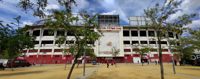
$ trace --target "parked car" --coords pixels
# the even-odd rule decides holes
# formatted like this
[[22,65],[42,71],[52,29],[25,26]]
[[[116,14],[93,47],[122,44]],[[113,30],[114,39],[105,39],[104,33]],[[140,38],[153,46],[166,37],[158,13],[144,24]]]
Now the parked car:
[[0,59],[0,70],[4,70],[7,64],[8,59]]
[[196,59],[195,61],[194,59],[193,65],[200,66],[200,59]]
[[5,68],[3,65],[3,63],[0,63],[0,70],[4,70]]
[[16,60],[11,61],[13,60],[8,60],[6,67],[10,68],[13,67],[28,67],[32,65],[27,61],[25,60],[14,59]]

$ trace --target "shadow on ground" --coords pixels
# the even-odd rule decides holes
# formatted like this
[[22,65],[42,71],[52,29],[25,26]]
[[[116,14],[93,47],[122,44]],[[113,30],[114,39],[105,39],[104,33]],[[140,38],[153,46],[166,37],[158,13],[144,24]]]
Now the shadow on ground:
[[199,71],[200,69],[200,68],[185,68],[183,69],[191,70],[195,70]]
[[21,75],[32,74],[37,73],[37,74],[45,72],[46,71],[31,71],[27,72],[20,72],[14,73],[4,74],[0,74],[1,78],[3,76],[12,76]]

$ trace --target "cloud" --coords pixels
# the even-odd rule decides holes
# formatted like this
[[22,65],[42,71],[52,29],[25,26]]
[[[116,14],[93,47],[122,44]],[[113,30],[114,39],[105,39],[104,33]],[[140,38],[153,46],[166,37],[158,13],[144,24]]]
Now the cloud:
[[103,15],[114,15],[118,14],[116,10],[113,10],[113,11],[101,13]]
[[[118,14],[120,17],[120,23],[123,24],[128,24],[128,18],[132,16],[144,16],[144,10],[153,6],[157,3],[162,3],[166,0],[76,0],[76,2],[77,6],[74,6],[72,7],[73,13],[78,13],[83,10],[87,11],[90,13],[95,14],[93,13],[108,14]],[[13,21],[11,20],[14,16],[15,17],[18,15],[22,15],[22,21],[35,21],[40,19],[33,17],[31,12],[26,13],[21,10],[20,8],[16,7],[19,0],[4,0],[3,3],[0,3],[0,19],[2,19],[8,21]],[[200,4],[199,6],[200,0],[183,0],[183,3],[178,7],[183,10],[181,11],[180,11],[170,17],[170,20],[172,20],[185,13],[191,13],[198,12],[200,15]],[[57,3],[57,0],[49,0],[49,3],[46,9],[48,10],[50,9],[59,9],[63,8]],[[195,20],[192,24],[192,25],[196,25],[197,22]],[[49,14],[49,12],[47,11],[44,13]],[[198,20],[197,18],[196,20]],[[194,22],[195,24],[193,24]]]
[[[179,11],[178,12],[174,14],[169,17],[168,21],[172,21],[176,19],[180,16],[184,14],[189,14],[196,13],[200,15],[200,4],[199,6],[200,0],[183,0],[183,1],[179,7],[177,7],[181,10]],[[198,19],[193,20],[192,23],[185,26],[183,27],[194,28],[192,29],[199,28],[200,26],[200,16],[195,17]]]
[[30,21],[24,21],[23,20],[22,25],[31,25],[34,24]]
[[77,9],[73,11],[78,12],[81,10],[85,10],[91,13],[109,14],[118,14],[120,16],[121,22],[126,23],[124,24],[128,24],[128,17],[133,16],[144,16],[143,12],[145,11],[143,10],[151,6],[152,6],[156,3],[160,3],[160,0],[125,0],[127,1],[121,0],[76,0],[77,2],[77,7],[73,8],[75,9]]
[[179,7],[177,7],[181,10],[179,11],[171,16],[170,16],[169,20],[173,20],[177,18],[179,17],[177,16],[180,16],[184,14],[198,13],[200,10],[198,10],[200,7],[199,2],[200,4],[200,0],[183,0],[183,1]]
[[195,29],[200,29],[200,19],[196,19],[198,20],[193,20],[192,23],[185,26],[183,27]]
[[[19,0],[3,0],[1,4],[0,2],[0,20],[3,20],[4,22],[4,24],[8,24],[12,22],[17,22],[12,18],[18,17],[16,16],[21,16],[20,22],[23,22],[19,24],[21,25],[20,26],[21,28],[23,24],[24,21],[28,21],[33,22],[39,20],[37,17],[32,16],[32,13],[31,12],[27,12],[27,13],[20,8],[19,8],[18,4]],[[13,26],[13,28],[17,28],[17,26]]]
[[60,9],[59,5],[55,4],[48,4],[46,8],[44,9],[48,10],[55,9]]
[[73,12],[78,13],[80,11],[87,9],[88,6],[89,8],[90,3],[89,5],[89,1],[85,0],[75,0],[77,5],[78,6],[73,6]]

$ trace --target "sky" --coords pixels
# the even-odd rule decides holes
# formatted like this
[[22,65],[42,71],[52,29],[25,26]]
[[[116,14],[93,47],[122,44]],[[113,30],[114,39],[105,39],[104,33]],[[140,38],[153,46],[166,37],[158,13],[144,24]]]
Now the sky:
[[[77,13],[80,11],[84,10],[90,13],[107,14],[112,14],[119,15],[120,17],[120,24],[123,25],[127,25],[129,21],[128,22],[128,17],[135,16],[144,16],[144,9],[146,9],[152,7],[157,3],[162,3],[165,1],[163,0],[76,0],[76,2],[77,6],[73,6],[73,13]],[[33,13],[30,11],[26,12],[24,11],[17,5],[19,0],[4,0],[0,2],[0,20],[2,20],[7,23],[15,21],[13,19],[13,18],[19,16],[19,15],[22,16],[20,24],[23,26],[26,24],[30,25],[39,20],[40,20],[40,18],[32,16]],[[177,7],[181,10],[174,14],[167,20],[173,20],[179,16],[185,14],[185,13],[187,14],[196,13],[200,15],[200,0],[183,0],[183,1],[179,7]],[[195,28],[199,28],[200,26],[200,16],[198,16],[191,22],[193,23],[186,26],[183,27]],[[61,9],[61,8],[56,1],[58,0],[49,0],[49,3],[46,9]],[[48,13],[49,12],[45,13],[48,14]]]

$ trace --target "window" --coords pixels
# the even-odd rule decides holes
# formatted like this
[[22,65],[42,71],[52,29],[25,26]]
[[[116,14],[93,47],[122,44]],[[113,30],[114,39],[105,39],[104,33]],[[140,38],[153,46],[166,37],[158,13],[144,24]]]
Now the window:
[[146,31],[140,31],[140,36],[146,36]]
[[57,32],[57,36],[64,36],[65,35],[65,31],[63,30],[58,30]]
[[54,31],[52,30],[44,30],[43,35],[44,36],[53,36],[54,35]]
[[156,41],[149,41],[149,44],[156,44]]
[[131,36],[138,36],[138,31],[131,31]]
[[123,31],[123,36],[129,36],[129,31]]
[[54,57],[60,57],[60,55],[54,55]]
[[34,44],[39,44],[39,41],[34,41]]
[[167,46],[167,41],[161,41],[161,44],[166,44]]
[[132,44],[139,44],[139,41],[132,41]]
[[148,35],[151,36],[155,36],[155,35],[154,31],[148,31]]
[[177,46],[180,46],[180,43],[177,43]]
[[94,41],[87,41],[87,44],[94,44]]
[[169,37],[173,38],[174,37],[173,32],[168,32]]
[[69,36],[75,36],[74,32],[70,31],[68,31],[67,34]]
[[130,44],[130,41],[124,41],[124,44]]
[[166,37],[165,32],[164,35],[161,31],[157,31],[157,37],[159,35],[163,37]]
[[124,52],[131,52],[131,49],[124,49]]
[[74,41],[66,41],[66,44],[74,44]]
[[42,41],[42,44],[53,44],[53,41]]
[[33,56],[29,56],[29,58],[33,58]]
[[152,53],[153,52],[157,52],[157,49],[150,49]]
[[40,36],[40,30],[34,30],[33,32],[33,36]]
[[141,41],[141,44],[147,44],[147,41]]

